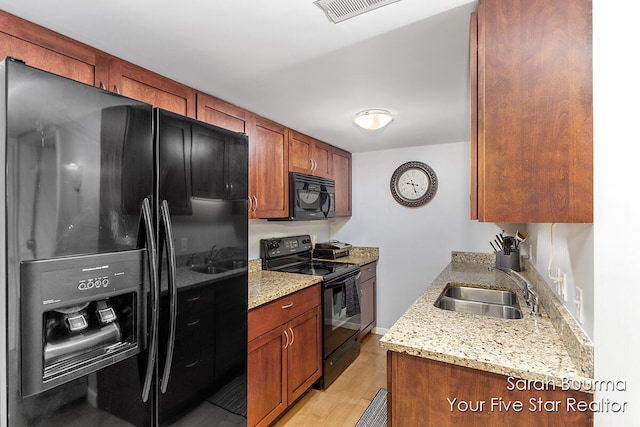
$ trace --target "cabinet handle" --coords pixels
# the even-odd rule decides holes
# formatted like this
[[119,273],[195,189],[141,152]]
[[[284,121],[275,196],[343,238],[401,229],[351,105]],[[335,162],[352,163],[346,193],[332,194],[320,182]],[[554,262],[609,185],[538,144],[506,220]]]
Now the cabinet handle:
[[199,361],[197,358],[196,360],[184,366],[187,368],[191,368],[195,366],[199,363]]
[[289,336],[286,330],[283,331],[286,338],[286,342],[284,348],[284,349],[288,348],[289,344]]
[[187,300],[188,302],[192,302],[196,301],[200,299],[200,295],[196,296],[187,298]]
[[251,213],[252,211],[252,205],[253,203],[252,198],[250,195],[248,198],[248,212]]
[[101,81],[100,82],[100,89],[105,90],[106,90],[106,88],[105,84]]
[[292,307],[293,307],[294,303],[292,302],[288,304],[282,306],[282,309],[288,309]]
[[289,328],[289,330],[291,333],[291,341],[289,345],[293,345],[293,344],[295,340],[295,336],[293,331],[292,328]]
[[253,206],[253,212],[256,212],[258,208],[258,201],[257,196],[254,195],[253,197],[254,201]]
[[120,94],[120,91],[118,86],[116,85],[114,85],[115,92],[118,94]]
[[187,327],[188,325],[189,327],[197,325],[199,322],[200,324],[200,319],[197,319],[193,321],[187,323]]

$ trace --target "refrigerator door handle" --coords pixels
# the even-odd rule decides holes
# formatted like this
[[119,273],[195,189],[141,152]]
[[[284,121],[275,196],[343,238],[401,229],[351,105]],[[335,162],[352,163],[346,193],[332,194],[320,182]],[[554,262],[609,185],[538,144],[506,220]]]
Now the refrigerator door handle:
[[173,240],[171,220],[167,201],[163,200],[161,206],[161,214],[164,230],[164,237],[168,252],[168,271],[169,293],[169,305],[170,317],[169,334],[167,342],[166,357],[161,382],[161,392],[165,394],[168,386],[174,349],[176,331],[177,315],[177,295],[176,272],[176,262],[174,240]]
[[149,199],[145,198],[142,205],[142,216],[146,233],[146,243],[150,278],[151,284],[150,288],[151,308],[151,322],[150,331],[151,339],[148,350],[148,355],[143,385],[142,396],[142,401],[147,403],[149,396],[154,372],[155,360],[157,352],[159,301],[159,291],[158,272],[156,260],[157,258],[156,244],[152,219],[152,214]]

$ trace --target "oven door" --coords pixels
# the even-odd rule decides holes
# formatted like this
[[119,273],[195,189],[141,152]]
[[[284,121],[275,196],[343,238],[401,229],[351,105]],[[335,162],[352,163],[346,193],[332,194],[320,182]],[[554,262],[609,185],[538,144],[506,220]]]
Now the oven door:
[[325,357],[333,352],[355,335],[359,333],[361,320],[360,299],[360,271],[356,275],[325,282],[324,287],[324,342],[323,353]]

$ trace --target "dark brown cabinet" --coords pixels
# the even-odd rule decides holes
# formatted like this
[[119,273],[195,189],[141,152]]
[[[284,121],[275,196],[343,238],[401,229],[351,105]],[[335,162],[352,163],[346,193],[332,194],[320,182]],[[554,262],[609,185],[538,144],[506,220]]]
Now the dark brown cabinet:
[[128,62],[115,58],[111,58],[109,68],[109,82],[108,89],[115,92],[153,105],[166,110],[192,118],[196,117],[196,103],[195,90],[191,88]]
[[331,146],[313,138],[292,130],[289,133],[288,147],[289,153],[289,171],[302,173],[329,178],[331,177]]
[[[593,411],[567,410],[567,402],[591,402],[593,394],[569,390],[563,391],[559,384],[556,389],[508,389],[509,384],[507,376],[497,374],[396,352],[388,351],[387,375],[388,379],[388,403],[387,426],[415,426],[434,427],[473,426],[478,427],[511,426],[593,426]],[[491,406],[492,402],[500,402],[505,405],[509,404],[509,410],[505,407]],[[522,411],[515,410],[514,402],[522,402]],[[549,403],[559,402],[557,411],[552,408]],[[548,406],[538,407],[539,400]],[[510,376],[512,382],[519,380]],[[535,402],[532,408],[531,399]]]
[[204,122],[211,124],[236,132],[248,134],[249,122],[252,116],[249,112],[231,104],[204,93],[197,93],[197,119]]
[[477,12],[471,18],[471,203],[471,218],[492,222],[552,223],[557,222],[590,223],[593,219],[592,24],[590,0],[563,2],[541,0],[531,3],[515,2],[508,0],[479,0]]
[[352,216],[352,166],[351,168],[352,157],[351,153],[340,149],[336,147],[331,147],[332,177],[335,181],[336,189],[336,207],[336,216]]
[[261,117],[255,117],[250,126],[249,133],[250,156],[249,161],[249,198],[250,217],[255,218],[283,218],[288,216],[289,208],[288,161],[287,138],[288,129],[281,125]]
[[54,32],[24,20],[0,10],[0,60],[10,56],[23,61],[28,65],[54,73],[86,84],[98,86],[108,78],[108,69],[96,65],[99,61],[95,50],[87,46]]
[[361,317],[360,340],[362,340],[366,334],[370,333],[376,325],[376,273],[377,261],[363,265],[361,268],[361,276],[360,291],[361,299],[360,303],[361,309]]
[[322,372],[322,319],[320,293],[320,285],[315,285],[251,310],[249,314],[248,383],[248,426],[269,426],[319,378]]

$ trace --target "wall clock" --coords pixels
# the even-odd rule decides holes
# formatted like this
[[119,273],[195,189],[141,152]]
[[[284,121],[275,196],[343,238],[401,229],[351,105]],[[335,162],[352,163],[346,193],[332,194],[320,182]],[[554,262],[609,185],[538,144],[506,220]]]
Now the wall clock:
[[427,203],[434,197],[437,190],[438,183],[436,174],[431,167],[424,163],[416,161],[410,161],[399,166],[394,172],[391,177],[390,184],[390,190],[395,200],[403,206],[412,207],[416,207],[421,206]]

